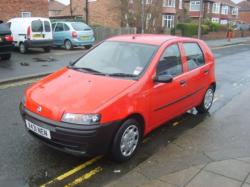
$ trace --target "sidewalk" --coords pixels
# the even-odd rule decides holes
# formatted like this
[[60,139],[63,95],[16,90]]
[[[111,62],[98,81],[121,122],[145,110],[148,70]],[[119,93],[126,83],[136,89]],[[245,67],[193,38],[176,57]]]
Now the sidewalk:
[[250,37],[244,37],[242,38],[232,38],[231,41],[229,41],[226,39],[215,40],[211,40],[205,41],[207,45],[211,48],[215,48],[220,47],[231,45],[235,45],[243,43],[250,43]]
[[117,180],[106,185],[105,187],[113,187],[117,186],[122,187],[128,186],[132,187],[139,186],[148,187],[152,186],[157,187],[180,187],[184,186],[191,187],[250,187],[250,135],[250,128],[249,124],[250,118],[250,105],[245,101],[249,100],[250,88],[248,90],[234,98],[231,102],[226,105],[220,110],[210,116],[193,128],[189,129],[174,140],[174,141],[162,146],[155,154],[134,169]]

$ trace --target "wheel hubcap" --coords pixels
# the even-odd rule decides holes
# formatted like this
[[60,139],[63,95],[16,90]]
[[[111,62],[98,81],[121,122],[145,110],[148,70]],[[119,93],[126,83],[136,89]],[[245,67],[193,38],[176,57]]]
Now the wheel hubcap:
[[23,53],[25,50],[25,48],[23,44],[21,44],[20,47],[20,51]]
[[124,132],[121,139],[120,148],[122,155],[128,157],[126,156],[130,156],[133,153],[137,146],[139,139],[139,131],[137,126],[133,125],[132,125],[128,127]]
[[212,88],[208,89],[205,95],[204,102],[204,106],[207,110],[210,106],[211,107],[213,101],[214,93],[212,89],[210,89]]
[[71,48],[71,44],[68,40],[66,43],[66,49],[70,49]]

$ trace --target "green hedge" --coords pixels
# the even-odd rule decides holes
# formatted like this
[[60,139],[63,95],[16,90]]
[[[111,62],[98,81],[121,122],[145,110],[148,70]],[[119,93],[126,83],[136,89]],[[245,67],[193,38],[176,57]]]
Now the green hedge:
[[190,37],[196,35],[198,30],[198,25],[193,23],[178,23],[176,26],[177,29],[181,30],[183,36],[187,36]]

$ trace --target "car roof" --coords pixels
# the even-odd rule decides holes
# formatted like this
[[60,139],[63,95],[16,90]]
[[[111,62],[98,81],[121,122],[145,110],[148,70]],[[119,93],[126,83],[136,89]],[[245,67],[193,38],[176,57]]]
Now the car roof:
[[13,18],[8,21],[13,21],[26,20],[31,20],[31,21],[39,19],[44,20],[49,20],[49,18],[41,17],[16,17],[18,18]]
[[107,41],[121,41],[125,42],[140,43],[154,45],[160,45],[169,40],[175,39],[182,38],[182,37],[168,35],[158,34],[132,34],[128,35],[122,35],[113,37],[108,39]]

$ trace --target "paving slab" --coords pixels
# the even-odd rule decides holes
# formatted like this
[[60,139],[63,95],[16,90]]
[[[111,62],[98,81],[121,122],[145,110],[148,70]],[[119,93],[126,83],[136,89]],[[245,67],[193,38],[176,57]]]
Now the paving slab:
[[219,175],[206,171],[202,171],[185,187],[239,187],[241,186],[241,182]]
[[246,183],[245,183],[241,186],[244,187],[250,187],[250,184]]

